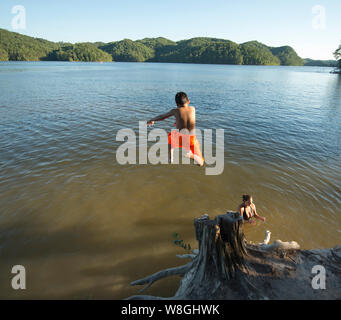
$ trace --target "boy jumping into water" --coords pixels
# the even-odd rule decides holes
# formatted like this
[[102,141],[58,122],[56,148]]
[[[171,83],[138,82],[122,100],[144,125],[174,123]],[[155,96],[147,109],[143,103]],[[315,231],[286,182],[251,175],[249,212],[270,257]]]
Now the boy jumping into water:
[[189,105],[190,101],[187,96],[185,92],[180,92],[175,95],[175,100],[177,107],[164,114],[158,116],[148,121],[146,124],[150,126],[153,125],[155,121],[159,121],[164,120],[172,116],[176,117],[176,127],[179,131],[184,130],[186,131],[186,135],[177,131],[173,130],[168,136],[169,153],[171,162],[172,162],[172,149],[181,147],[185,148],[188,152],[186,156],[196,161],[202,167],[205,161],[203,157],[200,149],[200,145],[196,137],[195,132],[195,125],[196,121],[195,114],[195,108]]

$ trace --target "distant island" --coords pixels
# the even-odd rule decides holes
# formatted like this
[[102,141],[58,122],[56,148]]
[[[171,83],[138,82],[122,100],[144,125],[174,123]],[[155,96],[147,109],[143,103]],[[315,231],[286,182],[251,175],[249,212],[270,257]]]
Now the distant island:
[[185,63],[218,64],[251,65],[317,66],[335,67],[338,62],[333,60],[323,61],[300,58],[291,46],[271,47],[256,41],[251,41],[239,44],[229,40],[201,37],[175,42],[165,38],[148,38],[134,41],[126,39],[120,41],[105,43],[101,42],[89,43],[77,43],[53,42],[43,39],[30,37],[0,28],[0,61],[61,61],[106,62],[116,61],[123,62],[162,62]]

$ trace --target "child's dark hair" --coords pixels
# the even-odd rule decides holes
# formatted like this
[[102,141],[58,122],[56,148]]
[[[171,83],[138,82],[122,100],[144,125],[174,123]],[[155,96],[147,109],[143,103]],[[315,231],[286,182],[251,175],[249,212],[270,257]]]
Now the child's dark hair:
[[175,97],[175,101],[177,105],[182,106],[186,104],[189,100],[187,94],[183,92],[178,92]]
[[242,200],[245,202],[250,200],[251,199],[251,195],[245,194],[242,196]]

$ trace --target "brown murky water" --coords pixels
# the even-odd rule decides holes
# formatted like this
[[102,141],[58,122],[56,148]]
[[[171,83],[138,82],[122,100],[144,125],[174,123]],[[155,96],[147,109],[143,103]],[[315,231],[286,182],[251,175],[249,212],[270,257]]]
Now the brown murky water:
[[[252,193],[258,212],[267,218],[266,223],[258,222],[256,226],[245,225],[246,238],[253,241],[263,241],[265,230],[271,230],[273,239],[298,241],[303,248],[331,247],[341,242],[341,167],[340,163],[341,84],[337,78],[318,68],[249,68],[230,66],[111,64],[98,65],[88,64],[9,64],[0,65],[0,86],[6,90],[0,99],[0,148],[0,298],[95,299],[121,299],[137,293],[138,288],[130,287],[129,283],[161,269],[183,264],[175,255],[184,251],[173,244],[172,234],[176,232],[194,248],[198,247],[194,235],[193,219],[205,213],[213,217],[239,205],[242,193]],[[191,165],[174,166],[170,165],[117,165],[115,158],[115,133],[122,127],[138,127],[138,122],[160,111],[160,101],[166,101],[162,111],[172,106],[173,94],[180,86],[190,92],[198,109],[198,126],[209,128],[214,125],[225,129],[225,167],[222,175],[206,177],[204,169]],[[154,284],[146,293],[152,295],[171,296],[179,285],[179,278],[173,277]],[[19,264],[24,265],[27,273],[27,291],[14,291],[11,287],[11,267]],[[168,128],[173,122],[167,122],[158,126]],[[210,103],[210,94],[214,95],[215,103]],[[13,89],[19,82],[18,91]]]

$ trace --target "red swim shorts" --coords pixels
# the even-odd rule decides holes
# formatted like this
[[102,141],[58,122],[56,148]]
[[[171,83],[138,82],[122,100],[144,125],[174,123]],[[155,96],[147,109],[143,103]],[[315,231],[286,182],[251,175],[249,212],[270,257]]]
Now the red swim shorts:
[[172,146],[171,147],[172,149],[177,148],[184,148],[187,152],[191,150],[193,154],[196,154],[196,149],[198,142],[195,135],[185,134],[182,133],[176,130],[172,130],[168,135],[168,144]]

